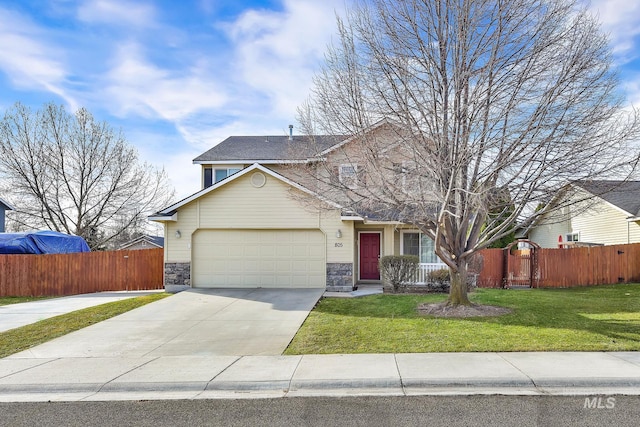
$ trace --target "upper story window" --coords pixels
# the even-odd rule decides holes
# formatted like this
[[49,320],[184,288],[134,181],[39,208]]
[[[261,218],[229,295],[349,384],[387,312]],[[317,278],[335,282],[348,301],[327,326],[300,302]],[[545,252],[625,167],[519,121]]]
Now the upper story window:
[[206,188],[240,171],[242,168],[218,168],[204,167],[204,188]]
[[339,182],[348,188],[354,189],[357,188],[358,182],[357,175],[358,165],[346,164],[344,165],[340,165],[339,170]]
[[240,171],[242,169],[240,168],[226,168],[220,169],[216,168],[215,171],[215,181],[216,183]]

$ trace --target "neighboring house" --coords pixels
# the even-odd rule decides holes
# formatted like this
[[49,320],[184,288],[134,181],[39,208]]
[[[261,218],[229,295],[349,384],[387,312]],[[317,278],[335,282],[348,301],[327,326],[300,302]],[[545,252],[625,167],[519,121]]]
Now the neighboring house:
[[573,183],[578,192],[574,197],[579,199],[590,198],[591,200],[566,207],[552,218],[543,218],[533,227],[529,230],[528,237],[542,247],[549,248],[580,246],[596,244],[601,245],[636,243],[640,242],[640,181],[616,181],[594,180]]
[[15,210],[9,203],[1,198],[0,199],[0,233],[4,233],[5,231],[5,212],[11,210]]
[[151,249],[164,248],[164,237],[144,235],[123,244],[117,250],[134,250]]
[[[193,160],[202,167],[201,190],[151,216],[151,220],[164,223],[165,243],[165,289],[173,291],[188,287],[315,287],[348,292],[361,283],[380,283],[379,258],[385,255],[414,254],[420,257],[422,279],[427,272],[446,267],[435,255],[433,241],[400,221],[345,209],[339,201],[329,199],[328,193],[318,187],[318,183],[297,173],[288,165],[303,164],[311,168],[330,165],[326,170],[333,170],[341,182],[357,185],[359,165],[344,157],[345,148],[354,140],[339,136],[315,136],[313,149],[305,143],[305,137],[290,136],[232,136]],[[384,139],[390,123],[381,122],[368,131]]]

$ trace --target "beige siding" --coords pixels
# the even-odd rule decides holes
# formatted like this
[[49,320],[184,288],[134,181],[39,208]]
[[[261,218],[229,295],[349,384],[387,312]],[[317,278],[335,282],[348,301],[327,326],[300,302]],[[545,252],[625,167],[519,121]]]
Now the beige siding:
[[[327,262],[332,263],[345,263],[354,261],[352,257],[354,242],[354,231],[353,222],[349,221],[344,222],[340,220],[340,212],[336,210],[324,211],[321,214],[321,224],[320,228],[326,233],[327,245]],[[342,237],[338,238],[336,235],[338,230],[340,230]]]
[[[310,196],[292,187],[278,179],[267,175],[264,186],[257,188],[252,185],[251,179],[256,170],[234,180],[178,209],[177,222],[167,222],[165,240],[165,254],[167,262],[187,262],[191,260],[192,244],[192,234],[199,229],[281,229],[320,229],[326,236],[326,252],[327,262],[352,262],[353,244],[352,222],[341,222],[339,211],[319,211],[309,201]],[[341,230],[342,238],[338,239],[335,232]],[[181,238],[175,236],[177,230],[180,230]]]
[[[197,211],[198,200],[187,205],[180,209],[177,215],[179,221],[166,223],[165,232],[165,262],[189,262],[191,259],[191,235],[197,228]],[[180,231],[181,237],[176,239],[176,231]]]
[[629,223],[626,219],[628,215],[622,211],[612,206],[605,202],[600,202],[587,212],[581,213],[571,220],[571,232],[578,232],[580,235],[580,241],[584,242],[606,244],[606,245],[617,244],[635,243],[640,242],[640,226],[634,222]]
[[558,244],[558,236],[562,236],[564,241],[566,241],[565,235],[569,233],[579,233],[580,242],[610,245],[617,244],[636,243],[640,242],[640,224],[627,221],[628,214],[602,200],[598,200],[591,204],[580,203],[572,207],[574,214],[573,218],[562,221],[551,221],[543,222],[530,231],[529,238],[544,248],[556,248]]
[[279,228],[318,228],[320,224],[320,213],[305,209],[295,198],[303,195],[293,190],[286,184],[268,175],[265,185],[260,188],[255,188],[251,183],[251,175],[262,172],[251,172],[246,175],[216,190],[211,194],[200,199],[200,228]]

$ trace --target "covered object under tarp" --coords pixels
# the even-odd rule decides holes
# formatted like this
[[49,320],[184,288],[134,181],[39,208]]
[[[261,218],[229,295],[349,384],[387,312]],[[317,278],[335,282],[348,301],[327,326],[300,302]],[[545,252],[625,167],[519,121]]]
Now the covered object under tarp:
[[53,231],[36,231],[38,232],[20,233],[0,233],[0,254],[54,254],[84,252],[89,252],[90,248],[82,237],[62,233]]

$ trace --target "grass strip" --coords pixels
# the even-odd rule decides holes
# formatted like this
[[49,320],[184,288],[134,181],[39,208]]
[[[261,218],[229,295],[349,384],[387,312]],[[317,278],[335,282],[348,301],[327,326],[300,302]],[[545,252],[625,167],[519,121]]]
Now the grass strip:
[[0,297],[0,306],[1,306],[20,303],[36,301],[55,298],[56,297]]
[[27,325],[0,333],[0,358],[25,350],[51,340],[134,309],[169,296],[171,294],[161,293],[153,294],[116,301],[80,310],[46,319]]
[[640,284],[624,284],[582,288],[517,290],[479,289],[470,295],[474,303],[510,307],[513,313],[497,317],[453,318],[438,318],[420,315],[417,310],[418,304],[443,301],[447,295],[377,295],[358,298],[323,298],[306,320],[285,353],[289,355],[306,354],[453,352],[538,351],[640,351]]

